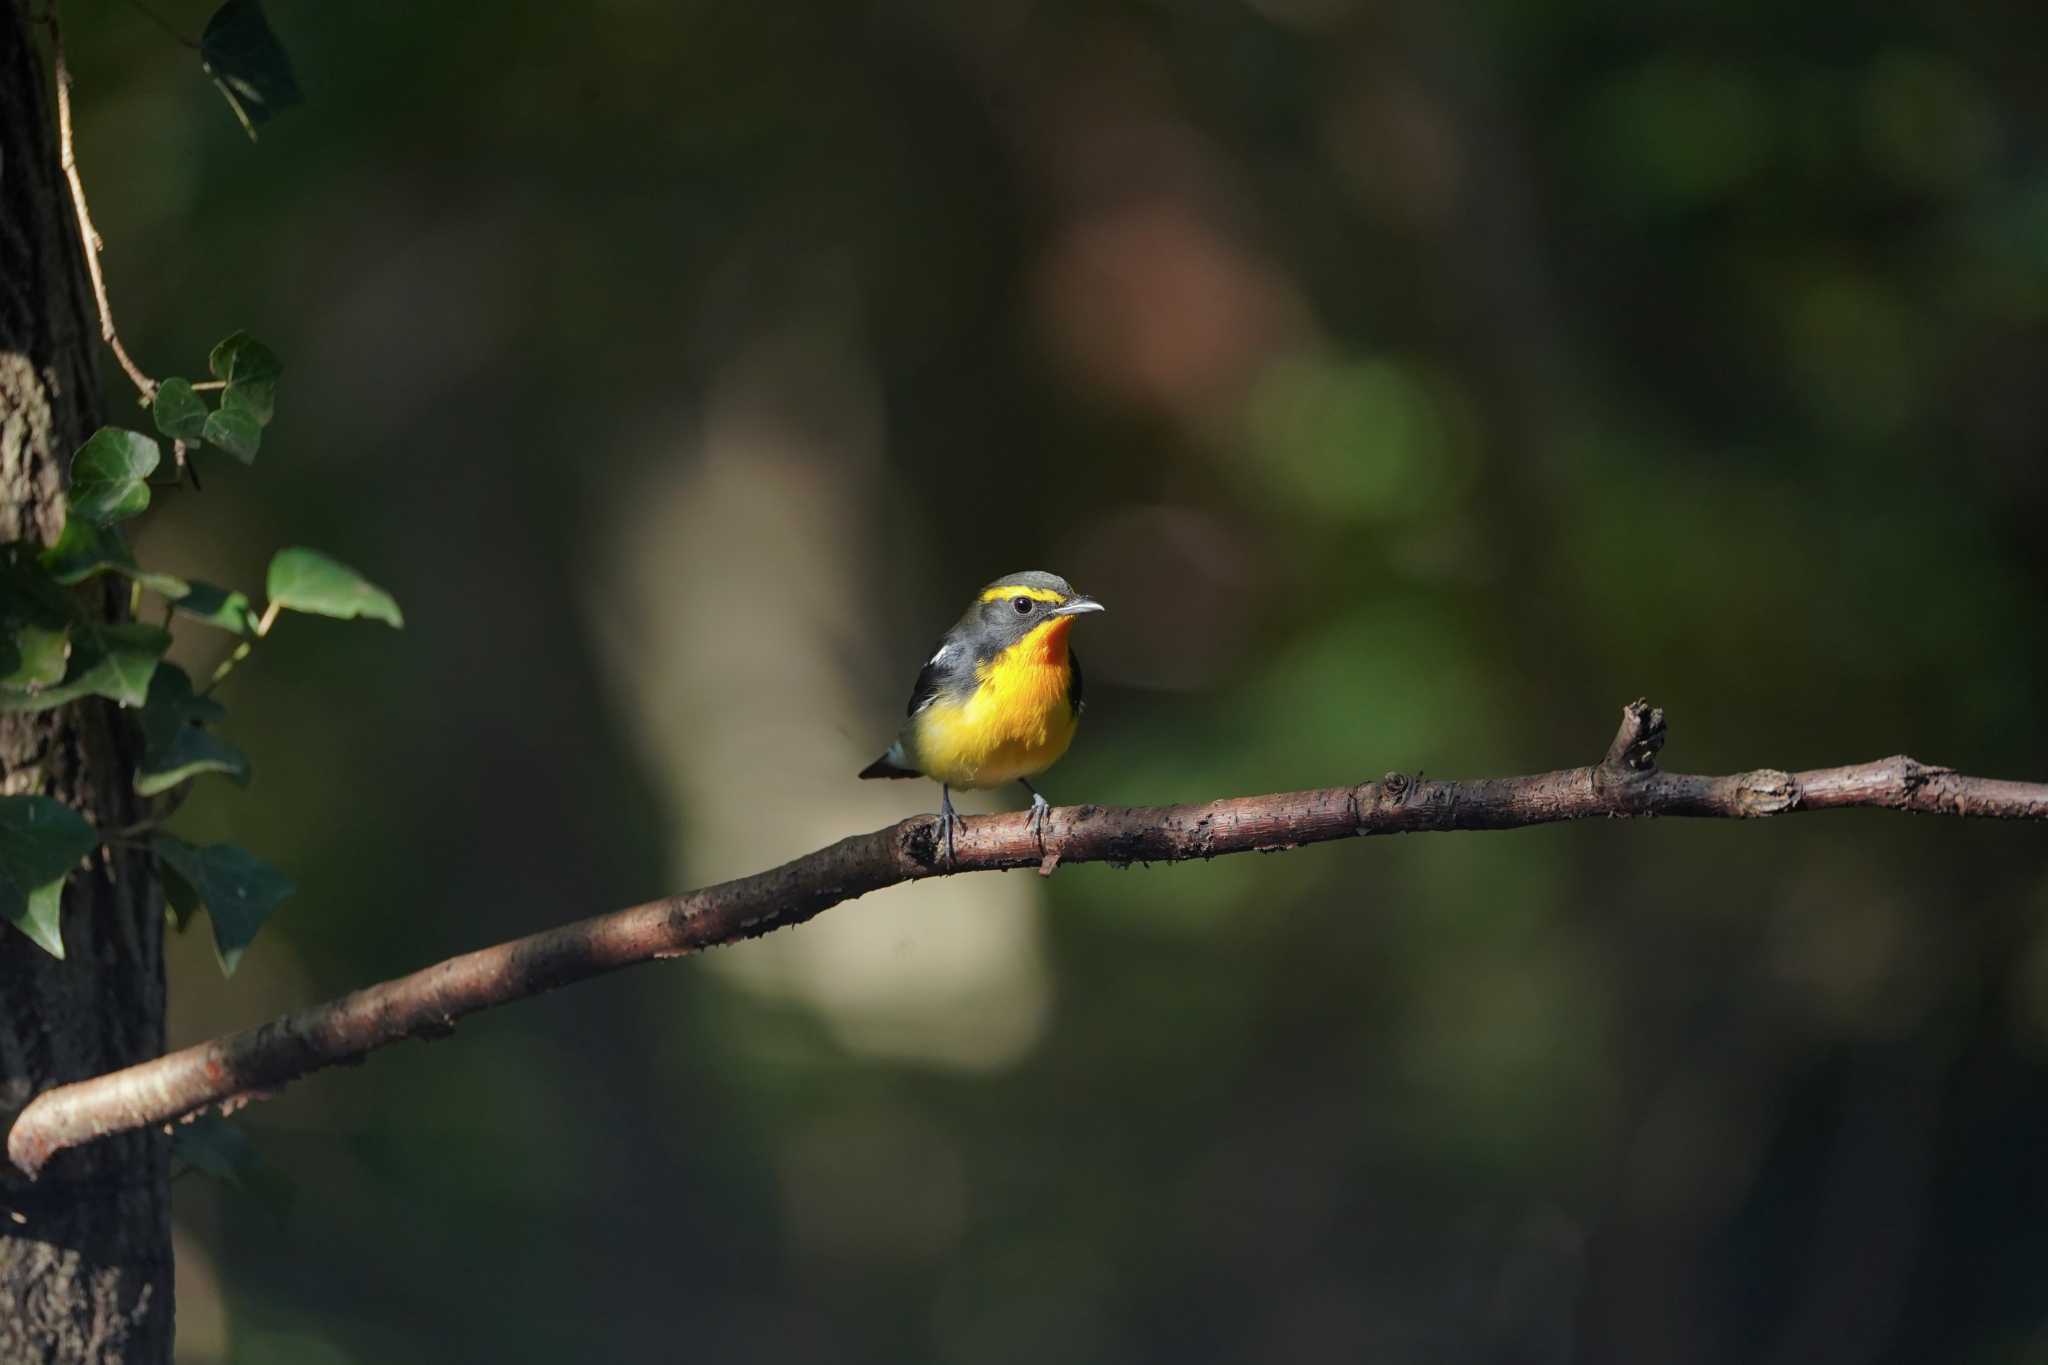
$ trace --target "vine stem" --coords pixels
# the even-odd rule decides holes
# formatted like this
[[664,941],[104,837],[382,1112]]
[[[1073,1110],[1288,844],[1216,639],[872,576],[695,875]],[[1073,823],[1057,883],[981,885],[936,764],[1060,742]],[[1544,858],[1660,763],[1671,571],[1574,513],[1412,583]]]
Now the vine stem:
[[1639,700],[1624,708],[1620,727],[1606,754],[1594,765],[1540,774],[1457,782],[1389,774],[1377,782],[1154,808],[1061,807],[1049,810],[1035,830],[1028,812],[961,819],[951,857],[931,816],[848,838],[762,873],[590,918],[465,954],[287,1016],[115,1072],[46,1090],[25,1107],[7,1135],[9,1159],[31,1178],[58,1152],[115,1133],[164,1124],[211,1110],[234,1111],[317,1069],[346,1064],[397,1041],[446,1037],[459,1018],[610,972],[767,934],[889,885],[945,875],[1091,862],[1120,865],[1191,860],[1251,851],[1274,852],[1363,835],[1517,828],[1571,820],[1672,816],[1749,819],[1806,811],[1859,807],[1968,818],[2048,821],[2048,784],[1976,778],[1901,756],[1797,773],[1768,769],[1718,776],[1664,773],[1654,761],[1665,740],[1664,713]]
[[72,83],[65,56],[59,21],[53,4],[41,16],[51,38],[58,115],[60,166],[68,182],[84,248],[85,259],[99,315],[102,337],[137,390],[144,405],[152,402],[158,385],[129,356],[116,330],[100,258],[104,243],[92,222],[76,157],[70,92]]
[[267,636],[281,611],[281,603],[270,601],[261,616],[253,625],[251,638],[243,640],[217,667],[200,695],[209,696],[233,670],[236,666],[252,653],[256,640]]
[[[140,836],[153,833],[162,827],[182,806],[191,789],[191,783],[187,782],[172,789],[161,806],[150,815],[129,825],[100,833],[102,843],[131,843]],[[147,845],[137,845],[146,849]]]

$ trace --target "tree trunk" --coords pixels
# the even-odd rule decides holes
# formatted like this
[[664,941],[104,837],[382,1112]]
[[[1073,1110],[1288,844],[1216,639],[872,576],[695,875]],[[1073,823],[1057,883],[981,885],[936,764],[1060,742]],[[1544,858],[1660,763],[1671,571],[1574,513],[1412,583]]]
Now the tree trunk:
[[[77,224],[59,167],[42,61],[30,40],[20,0],[0,0],[0,540],[52,540],[60,528],[63,463],[98,423],[97,322],[85,282]],[[154,1130],[93,1144],[60,1157],[32,1184],[0,1161],[0,1361],[169,1361],[173,1319],[167,1140]],[[125,853],[74,875],[65,894],[62,927],[67,959],[54,959],[10,927],[0,927],[0,1120],[8,1121],[40,1090],[159,1055],[163,1046],[162,912],[144,860]],[[0,793],[40,792],[63,800],[105,829],[135,820],[133,726],[108,703],[95,700],[35,715],[0,713]]]

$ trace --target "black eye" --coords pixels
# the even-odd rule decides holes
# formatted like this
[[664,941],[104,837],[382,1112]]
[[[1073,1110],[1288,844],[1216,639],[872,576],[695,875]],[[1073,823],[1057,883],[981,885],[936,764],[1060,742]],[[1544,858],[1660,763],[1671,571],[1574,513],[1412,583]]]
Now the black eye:
[[1013,599],[1012,604],[1017,613],[1021,615],[1028,614],[1032,609],[1034,604],[1031,598],[1020,596]]

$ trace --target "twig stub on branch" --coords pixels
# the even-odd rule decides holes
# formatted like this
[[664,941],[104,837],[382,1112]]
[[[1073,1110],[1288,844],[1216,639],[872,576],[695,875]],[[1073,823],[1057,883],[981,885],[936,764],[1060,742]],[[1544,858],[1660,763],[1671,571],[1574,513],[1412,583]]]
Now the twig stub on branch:
[[1635,772],[1647,771],[1654,768],[1657,754],[1664,746],[1667,736],[1664,712],[1641,697],[1623,707],[1621,723],[1606,755],[1603,766]]

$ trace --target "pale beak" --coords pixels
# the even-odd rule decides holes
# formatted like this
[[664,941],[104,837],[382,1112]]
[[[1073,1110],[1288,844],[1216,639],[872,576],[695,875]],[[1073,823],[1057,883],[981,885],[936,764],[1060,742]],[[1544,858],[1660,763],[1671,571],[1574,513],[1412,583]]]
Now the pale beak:
[[1100,612],[1105,610],[1102,604],[1091,598],[1084,595],[1076,595],[1051,611],[1050,616],[1069,616],[1093,612]]

